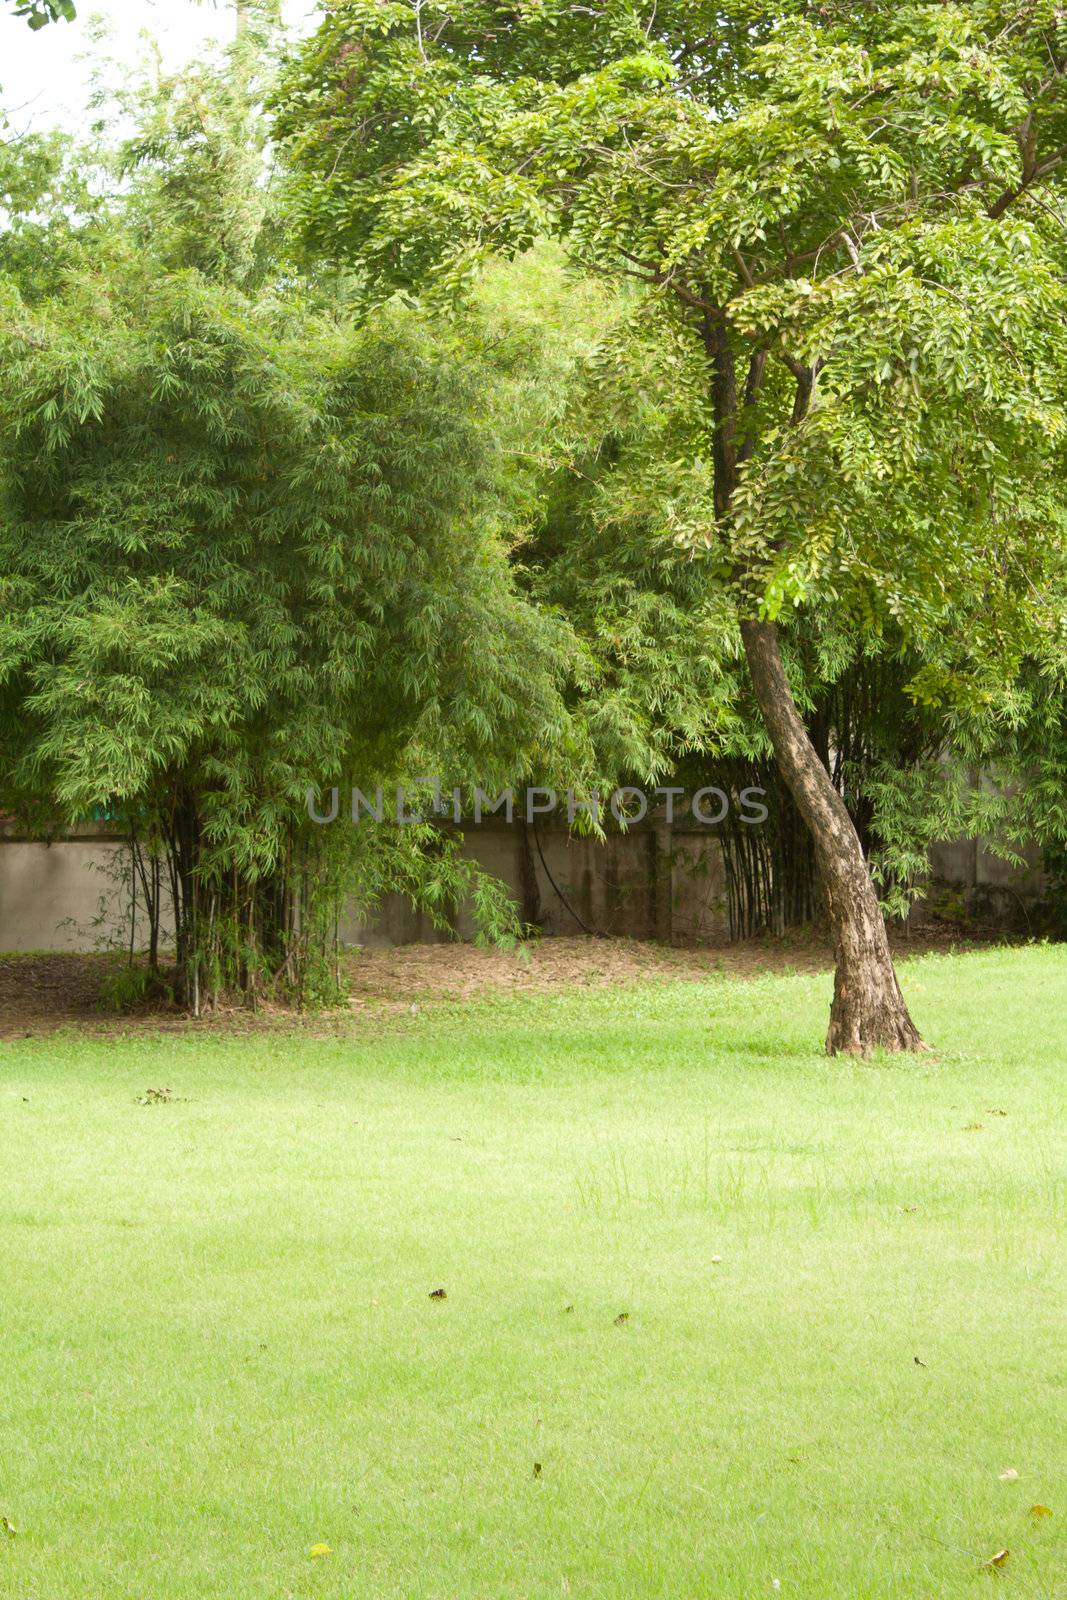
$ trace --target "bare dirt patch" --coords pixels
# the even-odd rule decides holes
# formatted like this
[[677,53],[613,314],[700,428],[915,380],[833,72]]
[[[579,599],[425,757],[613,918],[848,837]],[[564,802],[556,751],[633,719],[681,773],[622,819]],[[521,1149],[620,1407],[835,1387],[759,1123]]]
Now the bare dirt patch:
[[[33,1036],[72,1026],[107,1031],[158,1031],[196,1026],[240,1032],[284,1027],[335,1032],[363,1021],[383,1019],[426,1007],[452,1006],[488,994],[539,993],[588,988],[626,987],[639,982],[698,981],[716,975],[745,980],[765,973],[814,972],[832,968],[830,943],[816,932],[799,932],[780,938],[768,937],[720,947],[675,947],[628,939],[565,937],[538,940],[513,953],[461,944],[414,945],[356,950],[345,957],[351,989],[348,1005],[336,1011],[300,1016],[278,1005],[264,1004],[254,1013],[244,1006],[221,1006],[195,1023],[179,1010],[149,1003],[122,1015],[100,1008],[100,993],[106,975],[120,962],[115,956],[64,954],[0,955],[0,1040]],[[893,938],[896,957],[975,946],[953,930],[924,929],[921,934]]]
[[0,956],[0,1038],[25,1036],[89,1018],[101,1019],[97,1006],[101,984],[108,965],[106,958],[73,954],[15,954]]
[[351,965],[352,1007],[383,1002],[429,1003],[465,1000],[487,992],[549,992],[567,988],[605,988],[645,981],[696,981],[717,973],[750,977],[754,972],[780,970],[819,970],[831,962],[829,947],[816,940],[751,941],[726,947],[674,947],[626,938],[606,939],[576,936],[541,939],[514,953],[462,944],[415,945],[365,950]]

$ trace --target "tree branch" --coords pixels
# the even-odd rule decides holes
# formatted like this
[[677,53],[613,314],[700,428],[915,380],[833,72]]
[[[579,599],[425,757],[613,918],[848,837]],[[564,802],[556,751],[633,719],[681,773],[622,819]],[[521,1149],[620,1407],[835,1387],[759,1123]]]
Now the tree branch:
[[1019,184],[1005,191],[988,209],[988,215],[991,220],[997,220],[1005,214],[1010,207],[1029,191],[1032,186],[1060,166],[1067,156],[1067,146],[1063,146],[1042,162],[1033,161],[1028,171],[1024,165],[1023,175]]

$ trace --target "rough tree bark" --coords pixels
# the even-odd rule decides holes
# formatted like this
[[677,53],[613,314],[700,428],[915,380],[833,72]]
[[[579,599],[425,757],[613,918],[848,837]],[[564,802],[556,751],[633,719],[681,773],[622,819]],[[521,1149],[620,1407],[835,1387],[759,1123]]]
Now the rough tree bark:
[[[750,618],[741,623],[742,640],[755,695],[780,771],[811,834],[835,947],[835,988],[826,1046],[828,1053],[868,1054],[876,1048],[898,1051],[923,1049],[922,1041],[906,1007],[893,966],[885,924],[860,841],[847,810],[813,744],[795,703],[783,664],[776,625]],[[738,433],[764,379],[765,350],[751,355],[743,402],[739,408],[735,362],[728,329],[721,313],[705,312],[700,330],[711,368],[711,396],[714,421],[713,448],[716,516],[722,524],[729,521],[739,468],[755,448],[753,437]],[[819,368],[805,366],[779,350],[796,383],[791,425],[801,426],[811,404]]]
[[798,712],[784,668],[775,624],[749,620],[741,624],[742,639],[756,698],[783,776],[812,835],[834,940],[836,969],[827,1051],[866,1054],[877,1047],[893,1051],[921,1049],[922,1040],[907,1010],[892,963],[884,921],[858,835],[844,803],[813,746]]

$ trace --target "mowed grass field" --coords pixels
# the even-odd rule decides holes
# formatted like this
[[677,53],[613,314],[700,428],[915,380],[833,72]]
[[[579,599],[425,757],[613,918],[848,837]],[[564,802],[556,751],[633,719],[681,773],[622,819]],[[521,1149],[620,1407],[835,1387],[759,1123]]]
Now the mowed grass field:
[[[0,1512],[17,1531],[0,1538],[0,1594],[20,1600],[546,1600],[550,1597],[846,1597],[1067,1596],[1067,946],[924,958],[901,969],[906,994],[936,1053],[920,1060],[830,1061],[821,1055],[830,977],[783,977],[492,1000],[423,1012],[343,1039],[185,1032],[107,1038],[73,1033],[0,1045]],[[149,1088],[170,1088],[171,1099],[140,1104]]]

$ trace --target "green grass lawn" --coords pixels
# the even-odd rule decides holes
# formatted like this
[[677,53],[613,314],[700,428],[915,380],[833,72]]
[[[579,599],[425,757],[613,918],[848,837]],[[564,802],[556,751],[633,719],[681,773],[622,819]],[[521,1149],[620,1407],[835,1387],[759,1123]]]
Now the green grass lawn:
[[[1067,1596],[1067,946],[925,959],[902,969],[906,996],[937,1055],[863,1065],[821,1056],[830,978],[772,978],[492,1001],[421,1014],[348,1039],[196,1033],[108,1038],[71,1034],[0,1045],[0,1510],[18,1531],[0,1542],[0,1595],[21,1600],[259,1600],[317,1596],[348,1600],[500,1600],[504,1597],[842,1597]],[[140,1105],[145,1089],[165,1086],[171,1102]],[[980,1563],[1006,1546],[1011,1555],[995,1574]]]

